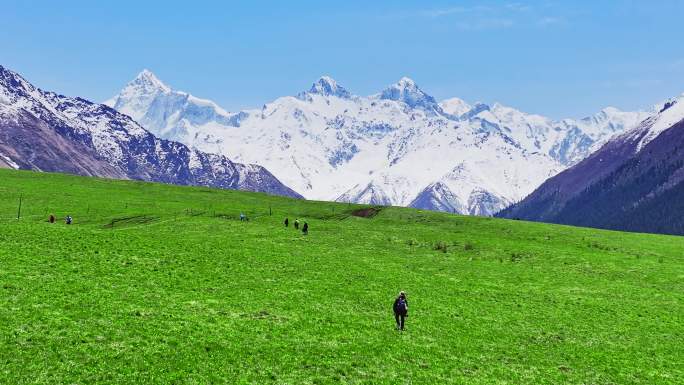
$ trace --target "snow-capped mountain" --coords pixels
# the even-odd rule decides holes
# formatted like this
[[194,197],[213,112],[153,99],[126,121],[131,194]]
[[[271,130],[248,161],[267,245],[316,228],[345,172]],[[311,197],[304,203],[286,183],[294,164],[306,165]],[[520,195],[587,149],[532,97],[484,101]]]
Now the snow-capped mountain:
[[17,73],[0,66],[0,167],[70,173],[82,175],[126,179],[135,179],[176,184],[197,185],[265,192],[295,197],[299,195],[281,183],[262,166],[234,163],[224,156],[204,153],[177,142],[157,138],[129,117],[105,105],[92,103],[84,99],[68,97],[36,88]]
[[684,191],[684,94],[656,106],[648,117],[635,127],[615,136],[598,150],[580,162],[545,182],[525,199],[501,212],[499,216],[632,231],[661,232],[675,234],[684,234],[684,220],[682,216],[684,202],[681,198]]
[[144,71],[106,104],[138,120],[144,127],[161,136],[210,152],[222,153],[238,161],[264,165],[288,185],[309,199],[332,200],[389,205],[400,205],[481,215],[489,215],[522,198],[549,177],[586,156],[600,143],[616,133],[639,122],[645,114],[607,109],[587,119],[555,121],[538,115],[528,114],[497,104],[491,106],[480,103],[472,105],[455,98],[439,103],[410,79],[404,78],[373,96],[355,96],[331,78],[324,75],[307,90],[292,96],[281,97],[259,109],[228,113],[214,103],[168,87],[148,71]]
[[472,109],[474,107],[462,100],[462,99],[454,97],[454,98],[447,99],[441,102],[440,105],[444,112],[451,115],[460,117],[461,116]]

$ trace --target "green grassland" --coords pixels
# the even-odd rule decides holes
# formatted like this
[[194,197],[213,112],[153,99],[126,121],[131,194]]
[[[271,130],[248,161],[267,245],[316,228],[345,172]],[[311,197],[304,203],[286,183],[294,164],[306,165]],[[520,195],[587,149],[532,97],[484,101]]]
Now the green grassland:
[[[384,208],[372,219],[349,215],[361,206],[292,200],[261,194],[0,170],[0,384],[555,384],[684,384],[684,238],[615,232],[487,218],[468,217],[398,208]],[[399,290],[406,290],[411,305],[406,332],[396,332],[390,305]],[[284,217],[305,219],[311,227],[308,237],[282,225]],[[64,225],[61,219],[69,213],[74,217],[74,225]],[[54,225],[46,221],[51,212],[61,220]],[[19,197],[23,202],[21,219],[16,220]],[[248,222],[239,222],[240,211],[251,217]]]

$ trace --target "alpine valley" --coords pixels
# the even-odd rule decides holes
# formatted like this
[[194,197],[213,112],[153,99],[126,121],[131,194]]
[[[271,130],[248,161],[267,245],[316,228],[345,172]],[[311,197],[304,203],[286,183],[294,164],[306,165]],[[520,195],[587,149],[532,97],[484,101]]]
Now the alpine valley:
[[469,104],[457,97],[439,102],[406,77],[376,94],[369,96],[356,96],[327,76],[321,77],[306,91],[280,98],[257,109],[232,113],[226,111],[213,102],[171,88],[145,69],[106,104],[131,117],[154,134],[211,153],[223,154],[236,161],[259,164],[267,168],[285,184],[308,199],[404,206],[477,215],[490,215],[522,199],[550,177],[580,161],[614,135],[635,126],[647,116],[648,112],[625,112],[608,107],[593,116],[579,120],[567,119],[557,121],[497,104]]

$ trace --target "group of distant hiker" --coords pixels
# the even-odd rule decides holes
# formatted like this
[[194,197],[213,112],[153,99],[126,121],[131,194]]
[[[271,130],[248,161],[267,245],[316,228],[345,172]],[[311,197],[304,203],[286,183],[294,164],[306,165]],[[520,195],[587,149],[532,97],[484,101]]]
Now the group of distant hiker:
[[[401,331],[405,331],[405,320],[408,315],[408,301],[405,292],[401,291],[398,296],[394,301],[392,308],[394,313],[396,324],[396,329]],[[304,222],[302,227],[302,231],[304,235],[308,235],[308,223]],[[298,230],[300,226],[300,221],[296,218],[293,224],[295,229]],[[286,217],[283,222],[285,227],[289,227],[289,218]]]
[[[302,232],[304,235],[308,235],[308,230],[309,226],[307,222],[304,222],[302,228]],[[294,223],[293,223],[295,230],[299,230],[300,224],[300,223],[299,219],[295,219]],[[285,218],[284,223],[284,227],[289,227],[289,218]]]
[[[405,328],[405,319],[408,315],[408,301],[405,292],[401,291],[398,296],[394,301],[392,309],[393,308],[396,324],[396,329],[403,331]],[[68,214],[64,219],[65,224],[71,225],[74,219]],[[301,230],[304,235],[308,235],[308,223],[304,222]],[[299,230],[300,224],[300,220],[296,218],[293,224],[296,231]],[[56,217],[51,214],[48,219],[49,223],[56,223]],[[247,221],[248,219],[244,213],[240,213],[240,221]],[[289,218],[286,217],[284,221],[284,226],[289,228]]]
[[[394,313],[396,324],[396,329],[402,331],[405,329],[405,319],[408,315],[408,301],[405,292],[401,291],[398,296],[394,301],[392,308]],[[64,219],[65,224],[71,225],[74,219],[68,214]],[[304,235],[308,235],[308,223],[304,222],[301,230]],[[300,224],[300,220],[296,218],[293,224],[296,231],[299,230]],[[49,223],[56,223],[56,216],[51,214],[48,219]],[[240,221],[247,221],[248,219],[244,213],[240,213]],[[284,222],[284,226],[289,228],[289,218],[285,218]]]
[[[70,225],[72,224],[73,220],[73,218],[69,215],[67,215],[64,219],[65,224]],[[48,219],[49,223],[54,223],[56,222],[56,218],[55,216],[51,214]]]
[[[401,331],[405,331],[405,320],[408,315],[408,301],[405,292],[401,291],[398,296],[394,301],[392,308],[394,313],[396,324],[396,329]],[[304,222],[302,227],[302,231],[304,235],[308,235],[308,223]],[[295,219],[293,224],[295,229],[298,230],[300,225],[299,219]],[[289,228],[289,218],[286,217],[284,221],[284,226]]]

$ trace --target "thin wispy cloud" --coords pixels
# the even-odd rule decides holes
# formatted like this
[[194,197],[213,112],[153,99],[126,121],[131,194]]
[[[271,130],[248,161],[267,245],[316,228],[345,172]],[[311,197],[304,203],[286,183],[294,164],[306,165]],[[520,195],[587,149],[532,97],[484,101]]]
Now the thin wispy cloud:
[[440,8],[426,9],[418,11],[402,13],[404,17],[421,17],[433,19],[440,19],[451,21],[453,26],[461,30],[468,30],[472,31],[509,28],[519,25],[528,25],[540,27],[547,27],[564,23],[565,19],[561,17],[546,15],[540,15],[541,10],[522,2],[511,2],[493,5],[455,6]]
[[627,88],[652,88],[660,86],[665,83],[662,79],[650,78],[645,78],[643,79],[637,79],[615,80],[608,80],[598,83],[601,87],[608,88],[616,88],[620,89]]
[[441,8],[430,9],[422,11],[422,15],[435,18],[458,14],[482,14],[511,13],[525,12],[532,9],[530,6],[522,3],[504,3],[506,4],[493,5],[456,6]]
[[433,18],[437,18],[449,15],[461,13],[466,13],[468,10],[462,7],[452,7],[450,8],[446,8],[429,10],[421,11],[422,15],[428,17]]
[[532,9],[531,5],[515,2],[517,3],[509,3],[504,5],[504,7],[510,10],[519,11],[528,11]]
[[460,21],[455,23],[455,27],[461,30],[472,31],[494,29],[503,29],[512,27],[516,24],[512,19],[496,18],[484,18],[471,21]]
[[423,16],[433,18],[438,18],[453,15],[462,14],[460,15],[475,14],[479,13],[481,14],[494,12],[498,9],[496,7],[478,5],[476,6],[466,7],[460,6],[441,8],[429,9],[421,11],[420,14]]
[[675,70],[684,69],[684,58],[679,58],[681,59],[677,59],[668,63],[667,64],[668,69],[673,70]]
[[549,26],[560,24],[564,23],[564,19],[560,18],[561,17],[548,16],[544,16],[537,21],[537,25],[544,27]]

